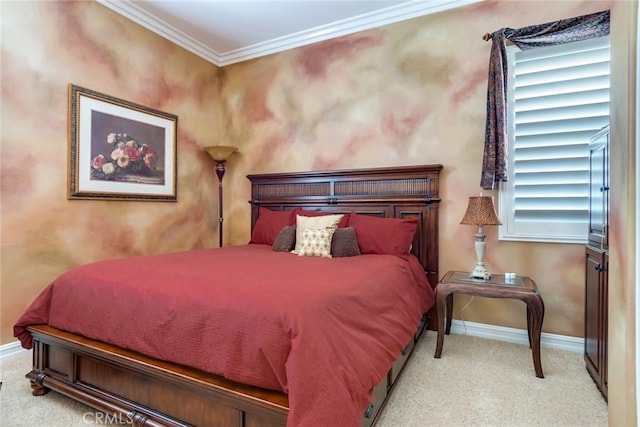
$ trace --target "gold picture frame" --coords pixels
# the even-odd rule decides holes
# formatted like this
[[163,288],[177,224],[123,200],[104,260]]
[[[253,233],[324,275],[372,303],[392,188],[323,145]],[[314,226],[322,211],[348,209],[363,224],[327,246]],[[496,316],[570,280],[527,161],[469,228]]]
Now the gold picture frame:
[[136,200],[145,201],[177,201],[177,116],[120,99],[69,83],[69,176],[68,199]]

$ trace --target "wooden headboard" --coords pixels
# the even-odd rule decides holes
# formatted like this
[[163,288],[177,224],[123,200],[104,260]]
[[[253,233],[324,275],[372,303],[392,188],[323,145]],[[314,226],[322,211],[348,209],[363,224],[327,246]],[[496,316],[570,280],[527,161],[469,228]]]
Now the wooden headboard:
[[306,210],[315,210],[336,213],[347,213],[352,212],[383,217],[408,218],[418,218],[418,229],[412,245],[412,253],[420,260],[431,285],[434,289],[438,281],[438,211],[440,199],[439,194],[439,175],[443,165],[429,165],[379,168],[263,174],[254,174],[246,176],[251,182],[251,231],[257,219],[259,206],[274,210],[288,210],[300,207]]

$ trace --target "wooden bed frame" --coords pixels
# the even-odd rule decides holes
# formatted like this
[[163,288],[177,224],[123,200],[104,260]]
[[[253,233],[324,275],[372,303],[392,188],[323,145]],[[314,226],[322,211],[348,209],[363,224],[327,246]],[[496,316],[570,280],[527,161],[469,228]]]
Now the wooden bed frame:
[[[124,424],[160,426],[282,427],[286,425],[289,401],[285,394],[237,383],[194,369],[144,356],[138,353],[62,331],[44,324],[27,327],[34,338],[32,371],[27,374],[34,395],[43,395],[51,389],[103,411]],[[299,207],[336,213],[354,212],[384,217],[419,218],[419,227],[411,249],[424,267],[431,286],[435,288],[438,280],[438,237],[439,175],[442,165],[250,175],[246,177],[251,181],[252,229],[260,207],[285,211]],[[414,337],[391,367],[387,376],[374,390],[374,398],[362,417],[362,427],[374,424],[425,326],[429,317],[426,313]]]

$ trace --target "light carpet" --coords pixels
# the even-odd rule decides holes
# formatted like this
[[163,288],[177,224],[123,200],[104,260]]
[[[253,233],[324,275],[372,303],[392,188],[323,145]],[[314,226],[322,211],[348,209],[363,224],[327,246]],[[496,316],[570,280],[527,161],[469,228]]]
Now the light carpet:
[[[422,337],[376,427],[471,426],[563,426],[607,426],[607,405],[586,370],[582,354],[547,348],[542,349],[542,363],[545,379],[535,377],[530,349],[526,346],[462,335],[446,335],[441,359],[433,359],[437,333],[428,330]],[[32,395],[29,381],[23,376],[31,369],[31,354],[26,354],[2,363],[1,369],[0,410],[0,425],[37,427],[105,425],[105,419],[98,416],[95,410],[55,392],[36,397]]]

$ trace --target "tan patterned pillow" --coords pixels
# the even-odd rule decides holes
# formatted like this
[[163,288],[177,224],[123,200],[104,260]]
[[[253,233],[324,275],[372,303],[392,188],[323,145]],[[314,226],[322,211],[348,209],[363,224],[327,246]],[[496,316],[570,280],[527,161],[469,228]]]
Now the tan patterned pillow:
[[320,229],[308,228],[305,227],[302,231],[301,235],[302,239],[298,251],[298,256],[317,256],[331,258],[331,245],[332,237],[336,229],[334,228],[324,228]]
[[296,223],[297,227],[295,248],[292,252],[298,254],[302,240],[302,230],[305,228],[317,229],[332,228],[337,228],[340,221],[343,218],[344,214],[332,214],[330,215],[326,215],[311,217],[296,215]]

